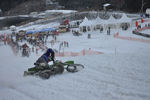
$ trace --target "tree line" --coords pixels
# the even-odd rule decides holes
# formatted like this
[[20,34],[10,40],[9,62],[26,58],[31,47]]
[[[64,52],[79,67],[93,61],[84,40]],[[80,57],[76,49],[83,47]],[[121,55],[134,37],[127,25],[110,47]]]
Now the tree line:
[[[130,12],[137,12],[141,11],[142,7],[144,12],[146,8],[150,8],[150,0],[50,0],[53,1],[57,2],[60,4],[58,5],[64,6],[65,9],[69,9],[82,10],[102,10],[103,8],[103,4],[108,3],[110,3],[111,4],[113,9],[116,10],[122,10]],[[45,0],[0,0],[0,10],[1,8],[3,12],[8,11],[13,8],[22,3],[29,1],[42,2],[47,1]],[[44,5],[43,6],[44,8]]]
[[[80,8],[85,10],[86,9],[90,8],[93,9],[102,10],[103,8],[103,4],[108,3],[112,4],[114,10],[122,10],[132,12],[139,12],[141,9],[142,4],[142,0],[56,0],[60,2],[59,3],[67,8],[80,9]],[[144,5],[143,9],[145,12],[146,8],[150,8],[150,0],[143,0]]]

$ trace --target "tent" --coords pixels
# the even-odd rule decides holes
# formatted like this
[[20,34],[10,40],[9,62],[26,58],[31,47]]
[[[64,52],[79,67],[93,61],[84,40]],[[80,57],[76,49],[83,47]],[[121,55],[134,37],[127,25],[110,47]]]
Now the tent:
[[127,17],[125,13],[123,13],[121,18],[119,19],[118,20],[119,24],[119,28],[122,27],[126,26],[124,27],[130,27],[132,22],[132,19]]
[[131,23],[132,19],[128,18],[125,13],[123,13],[121,18],[119,19],[118,20],[119,23]]
[[95,29],[105,28],[104,27],[106,23],[106,20],[102,19],[101,18],[97,16],[97,18],[92,21],[93,24],[92,25],[94,28]]
[[89,21],[86,17],[82,20],[84,21],[79,25],[80,27],[89,25],[90,22]]
[[110,27],[111,28],[117,28],[117,26],[118,20],[116,19],[111,15],[109,18],[110,19],[105,20],[98,17],[94,20],[95,25],[93,26],[96,26],[97,29],[102,28],[106,30],[107,29]]
[[30,34],[37,33],[39,31],[35,31],[33,30],[31,31],[27,31],[26,34]]
[[127,28],[130,27],[132,21],[133,20],[129,18],[126,16],[127,15],[123,13],[122,17],[119,19],[115,19],[112,15],[108,18],[110,19],[105,20],[100,18],[101,17],[98,17],[93,20],[89,20],[85,17],[83,20],[83,22],[79,25],[80,29],[80,31],[87,32],[85,31],[95,30],[103,28],[103,29],[108,30],[109,28],[112,29],[127,27]]
[[92,21],[89,21],[86,17],[82,20],[84,21],[78,26],[80,27],[80,31],[84,32],[92,30],[91,29]]
[[95,30],[99,29],[103,27],[103,29],[106,23],[107,23],[106,20],[102,19],[101,18],[97,16],[97,18],[93,20],[89,20],[85,17],[83,20],[83,22],[79,25],[80,29],[80,31],[84,31],[84,32],[88,31]]
[[50,31],[51,32],[57,30],[54,28],[44,28],[46,29],[36,30],[27,31],[26,34],[33,34],[42,32],[46,32]]
[[119,21],[117,20],[111,15],[107,21],[107,24],[115,24]]
[[46,32],[50,31],[51,32],[57,30],[54,28],[46,28],[39,31],[40,32]]

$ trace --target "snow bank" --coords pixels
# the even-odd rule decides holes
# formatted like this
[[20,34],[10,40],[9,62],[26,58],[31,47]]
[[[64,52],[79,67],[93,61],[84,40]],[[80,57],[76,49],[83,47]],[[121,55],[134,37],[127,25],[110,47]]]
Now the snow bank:
[[78,11],[72,10],[47,10],[44,12],[49,13],[51,12],[52,13],[61,13],[65,14],[77,12]]

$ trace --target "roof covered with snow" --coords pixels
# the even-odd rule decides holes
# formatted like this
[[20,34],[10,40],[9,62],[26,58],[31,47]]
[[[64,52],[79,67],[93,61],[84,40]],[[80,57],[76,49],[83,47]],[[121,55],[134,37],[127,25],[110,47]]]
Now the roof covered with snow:
[[127,16],[125,13],[123,13],[121,18],[117,20],[119,21],[118,22],[124,23],[122,22],[127,22],[127,23],[132,21],[132,19],[128,17]]
[[98,17],[92,20],[88,20],[87,17],[84,18],[82,24],[81,22],[80,27],[85,26],[97,25],[102,24],[100,25],[111,24],[124,23],[131,23],[132,19],[127,17],[126,14],[123,13],[121,18],[119,19],[115,19],[112,15],[108,18],[110,19],[104,20],[106,19],[101,19],[101,18],[97,16]]

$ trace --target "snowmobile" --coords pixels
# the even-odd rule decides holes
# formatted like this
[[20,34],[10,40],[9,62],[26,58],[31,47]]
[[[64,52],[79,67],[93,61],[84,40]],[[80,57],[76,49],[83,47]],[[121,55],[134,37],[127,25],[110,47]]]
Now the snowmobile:
[[[28,68],[28,71],[24,71],[24,76],[32,75],[41,77],[42,79],[46,79],[50,78],[50,76],[58,74],[62,74],[65,70],[68,72],[75,73],[73,72],[77,72],[83,69],[84,67],[83,65],[79,64],[75,64],[74,61],[68,61],[64,62],[64,63],[58,60],[56,60],[54,64],[48,66],[50,67],[46,68],[40,68],[36,67]],[[35,64],[36,66],[39,64]]]

